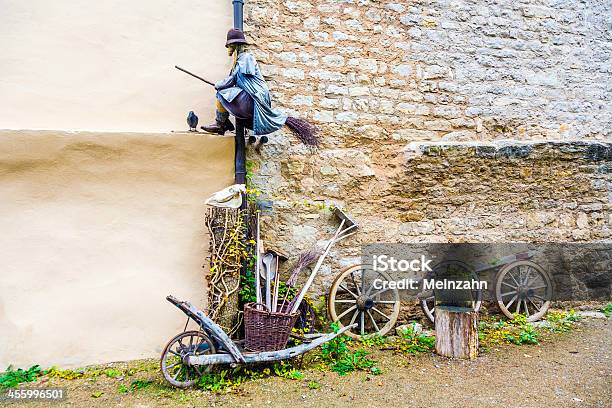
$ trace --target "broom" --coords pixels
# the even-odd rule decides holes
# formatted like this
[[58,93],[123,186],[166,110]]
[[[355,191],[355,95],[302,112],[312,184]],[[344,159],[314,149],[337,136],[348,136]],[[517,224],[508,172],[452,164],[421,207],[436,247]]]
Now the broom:
[[[292,272],[289,278],[286,282],[286,291],[280,308],[278,310],[282,312],[287,299],[289,293],[289,289],[295,287],[299,273],[309,265],[316,261],[321,255],[321,251],[315,248],[312,248],[304,252],[299,255]],[[288,305],[289,309],[292,306],[291,301]]]
[[300,141],[306,145],[311,146],[317,147],[320,143],[318,135],[318,128],[305,120],[289,116],[286,120],[285,124]]
[[[318,128],[305,120],[289,116],[286,120],[285,124],[295,135],[305,145],[317,147],[320,143],[317,133],[318,133]],[[204,82],[214,87],[214,83],[190,72],[185,69],[175,65],[175,68]]]

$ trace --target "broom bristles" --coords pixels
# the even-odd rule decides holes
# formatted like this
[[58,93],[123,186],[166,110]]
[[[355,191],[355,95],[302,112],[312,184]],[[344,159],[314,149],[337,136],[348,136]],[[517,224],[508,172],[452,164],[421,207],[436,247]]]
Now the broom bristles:
[[290,287],[294,287],[297,281],[297,277],[302,270],[314,262],[320,257],[321,253],[318,249],[313,248],[301,253],[300,254],[295,265],[292,273],[286,283],[286,285]]
[[[286,283],[287,288],[291,288],[295,287],[299,273],[305,268],[317,260],[321,256],[322,252],[316,248],[312,248],[304,252],[300,253],[296,262],[293,270],[289,278]],[[295,297],[285,308],[285,305],[288,299],[289,291],[290,290],[286,290],[283,300],[279,309],[282,313],[287,313],[293,306],[294,301],[295,303]]]
[[286,120],[285,124],[296,136],[300,141],[306,145],[313,146],[318,146],[320,142],[318,135],[318,128],[307,121],[302,119],[289,116]]

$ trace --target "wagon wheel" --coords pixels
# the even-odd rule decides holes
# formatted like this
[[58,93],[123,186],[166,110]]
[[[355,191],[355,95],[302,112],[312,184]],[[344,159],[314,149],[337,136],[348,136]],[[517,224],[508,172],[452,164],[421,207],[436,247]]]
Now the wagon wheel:
[[531,322],[536,321],[543,317],[550,306],[553,290],[551,276],[538,265],[529,261],[517,261],[507,265],[499,271],[496,277],[495,291],[496,299],[500,308],[504,315],[511,319],[514,318],[515,313],[523,313],[527,315],[527,321]]
[[355,265],[346,269],[336,278],[331,287],[328,298],[328,311],[332,320],[339,322],[341,326],[347,326],[357,322],[358,326],[352,331],[347,331],[346,334],[354,338],[358,338],[362,336],[384,335],[394,327],[400,310],[400,301],[397,289],[375,289],[373,280],[392,281],[387,273],[374,271],[369,265]]
[[214,354],[216,351],[212,342],[208,336],[202,332],[198,331],[188,331],[179,334],[169,341],[162,353],[160,363],[163,376],[171,385],[181,388],[186,388],[192,386],[202,375],[210,370],[210,366],[205,368],[185,364],[186,357],[191,356],[197,356],[207,354]]
[[[479,280],[479,278],[475,271],[466,264],[460,261],[445,261],[436,265],[432,268],[432,272],[429,272],[425,277],[425,279],[431,279],[438,274],[442,274],[449,271],[450,268],[454,268],[465,273],[469,271],[470,279]],[[425,295],[420,297],[420,305],[422,310],[426,316],[432,323],[435,322],[435,293],[431,292],[420,292]],[[482,290],[473,290],[471,296],[473,300],[473,310],[477,312],[480,308],[482,303]]]

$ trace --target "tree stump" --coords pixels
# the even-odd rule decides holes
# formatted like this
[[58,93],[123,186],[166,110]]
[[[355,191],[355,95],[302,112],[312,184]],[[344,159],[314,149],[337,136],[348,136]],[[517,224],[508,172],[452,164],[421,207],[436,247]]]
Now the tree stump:
[[435,311],[436,353],[440,355],[453,358],[470,359],[476,358],[478,353],[478,313],[468,308],[445,306],[436,306]]

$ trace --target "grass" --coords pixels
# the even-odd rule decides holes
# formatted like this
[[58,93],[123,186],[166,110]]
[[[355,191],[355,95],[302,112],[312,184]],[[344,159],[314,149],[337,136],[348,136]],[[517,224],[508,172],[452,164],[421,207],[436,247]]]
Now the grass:
[[[375,361],[367,357],[369,353],[362,348],[358,348],[354,350],[349,347],[351,345],[351,338],[345,335],[340,335],[322,345],[320,353],[323,366],[329,367],[331,371],[335,372],[342,376],[352,371],[365,370],[369,370],[374,367]],[[339,323],[331,323],[331,329],[335,332],[339,331]]]
[[215,372],[204,374],[200,379],[197,385],[201,389],[207,390],[216,393],[229,391],[241,385],[246,382],[264,378],[276,376],[292,380],[299,380],[303,379],[303,374],[294,367],[294,362],[288,361],[282,361],[271,364],[255,366],[239,366],[233,369],[222,369]]
[[363,337],[359,339],[359,342],[365,347],[384,346],[387,342],[387,337],[379,335],[377,332],[375,335],[371,336]]
[[479,339],[481,347],[486,349],[492,346],[503,344],[530,345],[534,345],[539,344],[541,335],[545,332],[561,333],[573,330],[575,323],[581,319],[572,309],[568,312],[562,311],[551,311],[547,314],[546,319],[547,325],[541,325],[537,327],[532,324],[527,322],[527,315],[519,314],[512,320],[502,320],[492,321],[482,320],[479,325]]
[[412,326],[409,326],[406,330],[400,332],[398,337],[393,343],[397,350],[403,353],[416,354],[430,351],[434,349],[435,345],[435,336],[429,336],[423,333],[416,333]]
[[570,310],[569,312],[561,311],[552,311],[547,314],[546,319],[551,325],[550,330],[558,333],[565,332],[569,331],[573,329],[574,323],[580,320],[580,316],[576,314],[574,310]]
[[[309,354],[308,363],[324,371],[331,371],[343,376],[354,371],[366,371],[374,375],[379,375],[382,371],[375,366],[376,362],[370,358],[367,351],[359,347],[347,336],[341,335],[322,345],[320,349]],[[233,369],[223,369],[203,375],[198,383],[198,388],[216,393],[229,392],[247,382],[270,377],[279,377],[291,380],[302,380],[305,376],[297,369],[295,360],[282,361],[271,364],[255,366],[239,366]],[[320,387],[316,381],[310,381],[306,386],[311,389],[316,389]],[[332,330],[338,331],[340,327],[336,324],[332,324]],[[372,340],[372,344],[381,344],[382,339]]]
[[5,372],[0,374],[0,389],[12,388],[22,383],[24,383],[36,381],[37,378],[43,374],[43,372],[39,365],[35,365],[27,369],[19,368],[15,370],[12,366],[9,366]]
[[519,314],[513,320],[507,321],[501,320],[492,322],[482,321],[479,324],[479,341],[481,346],[486,349],[494,345],[505,344],[514,344],[518,345],[525,344],[530,344],[534,345],[539,343],[539,333],[531,323],[527,323],[527,316]]

